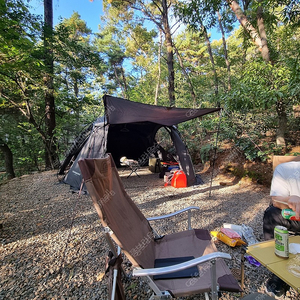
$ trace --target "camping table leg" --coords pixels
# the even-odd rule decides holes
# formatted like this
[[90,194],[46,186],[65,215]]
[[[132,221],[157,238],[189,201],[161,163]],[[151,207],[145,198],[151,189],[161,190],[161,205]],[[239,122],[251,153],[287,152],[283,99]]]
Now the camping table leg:
[[128,178],[134,173],[136,173],[136,175],[140,178],[139,174],[137,172],[138,168],[139,167],[135,164],[133,164],[129,162],[128,166],[130,167],[131,171],[131,173],[126,177]]
[[139,174],[135,171],[137,170],[132,170],[131,173],[126,177],[129,178],[133,173],[137,173],[135,174],[140,178]]

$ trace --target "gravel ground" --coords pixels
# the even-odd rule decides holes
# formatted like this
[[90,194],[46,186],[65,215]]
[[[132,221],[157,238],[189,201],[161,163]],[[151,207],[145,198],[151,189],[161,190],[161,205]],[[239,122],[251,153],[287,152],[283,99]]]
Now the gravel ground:
[[[70,192],[69,185],[59,184],[55,172],[49,171],[24,176],[12,180],[0,186],[0,202],[1,208],[0,223],[2,227],[0,231],[0,299],[107,299],[107,278],[103,275],[107,248],[104,238],[101,224],[88,195],[80,195]],[[211,230],[219,230],[223,223],[244,224],[252,227],[258,240],[262,241],[262,218],[264,209],[269,205],[268,188],[243,181],[230,185],[220,185],[220,181],[230,180],[215,176],[210,190],[210,174],[201,174],[206,184],[182,189],[163,186],[163,180],[158,178],[158,174],[152,174],[145,168],[139,170],[140,178],[134,175],[126,179],[128,172],[120,172],[126,190],[145,215],[147,217],[169,213],[188,206],[195,205],[200,207],[202,212],[193,214],[193,227],[204,228]],[[264,267],[256,267],[245,262],[245,294],[264,290],[264,283],[270,274]],[[147,285],[138,279],[124,279],[124,287],[127,299],[148,299],[151,293]],[[217,248],[231,254],[233,259],[228,263],[230,268],[235,269],[240,268],[240,248],[231,248],[221,242],[215,241]],[[166,233],[183,229],[186,224],[182,218],[173,218],[168,223],[161,221],[157,226]],[[220,300],[239,299],[239,294],[222,293]],[[291,289],[283,299],[300,299],[299,293]],[[130,274],[130,263],[125,259],[125,270]],[[204,299],[203,294],[183,299]]]

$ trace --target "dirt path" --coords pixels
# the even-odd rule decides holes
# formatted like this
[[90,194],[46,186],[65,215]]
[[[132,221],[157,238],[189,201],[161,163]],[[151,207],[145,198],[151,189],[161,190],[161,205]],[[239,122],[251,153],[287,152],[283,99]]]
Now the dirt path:
[[[106,277],[101,280],[107,251],[100,222],[88,195],[79,196],[70,192],[68,185],[58,184],[55,172],[50,171],[16,178],[0,186],[0,222],[3,227],[0,231],[0,299],[107,299]],[[214,178],[210,196],[210,184],[208,175],[203,175],[205,185],[180,189],[169,187],[163,187],[163,183],[157,174],[152,174],[146,168],[139,171],[141,179],[134,175],[126,179],[127,172],[120,172],[126,190],[145,215],[146,217],[168,213],[192,205],[201,207],[201,213],[193,214],[193,227],[204,228],[217,231],[223,223],[244,224],[251,226],[258,240],[262,240],[262,219],[263,213],[269,202],[268,189],[263,186],[240,182],[230,185],[219,185],[224,178]],[[262,291],[269,272],[263,267],[258,268],[246,263],[245,293]],[[127,299],[148,299],[151,294],[149,288],[137,279],[124,282]],[[231,254],[233,258],[229,264],[231,268],[240,268],[240,248],[232,249],[220,242],[215,242],[218,248]],[[187,224],[181,219],[172,219],[169,223],[162,222],[158,225],[166,232],[181,230]],[[284,299],[299,299],[299,295],[292,288]],[[221,299],[238,299],[240,295],[224,294]],[[202,294],[188,299],[204,299]],[[129,263],[125,260],[125,269],[129,272]]]

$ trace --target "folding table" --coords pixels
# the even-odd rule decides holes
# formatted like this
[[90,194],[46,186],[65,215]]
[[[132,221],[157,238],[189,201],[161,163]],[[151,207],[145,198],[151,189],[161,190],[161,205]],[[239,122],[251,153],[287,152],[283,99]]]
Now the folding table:
[[137,174],[138,167],[139,169],[139,165],[138,161],[131,159],[127,159],[124,161],[124,165],[125,164],[130,168],[131,172],[127,177],[128,178],[134,173],[139,177],[140,177],[138,173]]
[[[275,247],[275,239],[267,241],[258,243],[249,246],[246,252],[258,261],[269,270],[284,281],[290,286],[294,288],[300,294],[300,278],[294,275],[288,271],[287,266],[288,262],[296,256],[294,254],[290,254],[288,259],[277,256],[274,251]],[[300,236],[289,236],[289,243],[300,243]]]

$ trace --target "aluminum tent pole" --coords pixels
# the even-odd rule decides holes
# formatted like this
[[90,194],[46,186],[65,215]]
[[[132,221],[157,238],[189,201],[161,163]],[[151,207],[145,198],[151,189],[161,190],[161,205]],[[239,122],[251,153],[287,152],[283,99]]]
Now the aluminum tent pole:
[[214,150],[213,164],[212,168],[210,184],[209,193],[209,197],[211,197],[211,195],[212,183],[214,170],[216,157],[217,145],[219,136],[221,120],[222,116],[222,108],[219,113],[219,122],[218,127],[216,140]]

